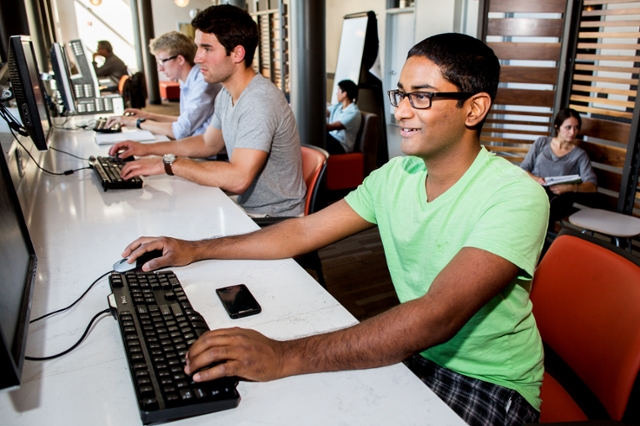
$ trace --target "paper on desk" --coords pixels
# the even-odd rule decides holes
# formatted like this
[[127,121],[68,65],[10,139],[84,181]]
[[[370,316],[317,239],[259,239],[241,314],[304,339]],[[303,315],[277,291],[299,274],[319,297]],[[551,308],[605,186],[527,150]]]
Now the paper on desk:
[[546,183],[542,186],[550,186],[560,184],[566,184],[581,183],[580,175],[576,174],[572,175],[561,176],[549,177],[545,177],[545,181]]
[[130,131],[114,133],[95,133],[95,142],[99,145],[106,145],[113,144],[127,140],[130,140],[138,142],[149,141],[156,141],[156,136],[149,131],[145,130],[137,130],[133,131]]

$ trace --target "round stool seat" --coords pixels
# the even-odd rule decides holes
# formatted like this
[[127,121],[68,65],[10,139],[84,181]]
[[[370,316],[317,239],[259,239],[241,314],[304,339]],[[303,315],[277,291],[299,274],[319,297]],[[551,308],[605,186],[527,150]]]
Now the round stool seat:
[[585,208],[573,214],[568,218],[569,222],[576,226],[592,231],[617,237],[629,238],[640,234],[640,219],[636,217],[606,210],[598,209]]

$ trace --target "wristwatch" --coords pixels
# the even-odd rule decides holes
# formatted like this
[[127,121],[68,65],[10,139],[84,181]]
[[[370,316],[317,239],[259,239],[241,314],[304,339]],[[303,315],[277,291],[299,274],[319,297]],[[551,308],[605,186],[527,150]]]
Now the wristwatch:
[[171,175],[173,175],[172,169],[172,165],[175,160],[176,160],[176,156],[173,154],[165,154],[163,157],[163,161],[164,167],[166,174]]
[[146,118],[138,118],[136,121],[136,127],[139,129],[141,129],[141,123],[142,123],[146,121]]

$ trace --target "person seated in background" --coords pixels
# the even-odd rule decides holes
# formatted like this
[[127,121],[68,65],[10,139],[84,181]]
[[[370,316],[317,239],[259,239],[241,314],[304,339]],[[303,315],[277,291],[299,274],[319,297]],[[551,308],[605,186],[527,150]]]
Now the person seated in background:
[[361,113],[355,103],[358,93],[358,87],[352,80],[342,80],[338,84],[337,98],[339,102],[327,108],[327,122],[326,127],[327,131],[326,142],[327,151],[331,154],[342,154],[349,153],[353,151],[362,119]]
[[141,237],[130,244],[122,254],[132,262],[146,251],[161,249],[164,255],[144,264],[143,270],[185,265],[203,259],[272,259],[287,258],[319,248],[378,225],[392,279],[401,304],[386,312],[348,328],[287,341],[275,341],[255,331],[239,328],[212,330],[202,335],[188,350],[186,371],[197,382],[231,375],[254,381],[266,381],[299,374],[378,367],[405,361],[406,365],[470,425],[519,425],[537,422],[541,403],[539,393],[543,375],[543,347],[532,313],[529,291],[545,233],[549,205],[544,190],[515,165],[487,151],[480,143],[480,131],[497,93],[501,65],[492,50],[480,40],[461,34],[440,34],[424,40],[411,49],[398,81],[398,89],[388,92],[400,128],[402,152],[407,155],[396,157],[374,172],[347,197],[309,216],[294,218],[249,234],[193,241],[170,238]]
[[[521,164],[521,168],[525,170],[534,180],[545,187],[550,203],[549,228],[552,232],[556,221],[561,220],[569,214],[579,193],[595,193],[597,189],[597,180],[587,153],[578,146],[579,142],[577,138],[582,124],[580,114],[575,110],[568,107],[559,111],[555,117],[553,126],[555,137],[541,137],[536,140]],[[567,175],[580,175],[580,182],[566,183],[548,186],[545,177],[569,176]]]
[[115,123],[150,131],[155,134],[165,135],[174,139],[181,139],[189,136],[203,134],[211,121],[214,110],[215,97],[222,87],[220,83],[209,84],[205,81],[198,65],[194,63],[196,47],[193,41],[187,36],[176,31],[172,31],[152,40],[149,46],[151,52],[156,58],[158,70],[163,72],[170,80],[180,80],[180,115],[176,117],[148,112],[133,108],[126,109],[124,116],[110,117],[107,123],[107,128]]
[[[197,14],[191,22],[196,31],[197,52],[194,61],[200,65],[200,70],[208,84],[221,83],[223,88],[216,97],[213,118],[205,133],[176,141],[145,144],[127,141],[116,144],[109,151],[110,155],[148,157],[126,163],[121,172],[123,178],[163,174],[176,175],[199,184],[218,187],[233,194],[239,194],[236,202],[251,216],[297,216],[303,214],[306,189],[302,174],[302,159],[300,139],[294,116],[282,92],[272,82],[253,71],[252,62],[259,38],[257,25],[248,13],[237,7],[225,4],[208,8]],[[225,146],[230,161],[196,161],[188,157],[208,158],[219,153]]]
[[[114,86],[117,86],[121,77],[128,74],[128,70],[127,67],[123,61],[113,53],[112,47],[109,41],[103,40],[98,42],[96,51],[93,55],[93,59],[92,63],[94,67],[97,78],[109,78],[112,82]],[[104,63],[100,66],[97,65],[96,58],[97,56],[101,56],[105,58]]]

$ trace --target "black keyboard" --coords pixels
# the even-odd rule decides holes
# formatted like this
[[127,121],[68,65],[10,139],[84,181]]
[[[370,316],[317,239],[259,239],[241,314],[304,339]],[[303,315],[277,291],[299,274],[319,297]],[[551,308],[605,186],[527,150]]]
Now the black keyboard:
[[127,160],[121,159],[117,157],[98,157],[90,164],[98,176],[105,191],[109,189],[135,189],[142,188],[143,182],[141,178],[137,176],[127,180],[123,179],[122,178],[120,173]]
[[236,389],[237,379],[223,379],[200,383],[193,382],[189,376],[184,374],[185,354],[192,343],[209,328],[203,317],[193,309],[177,277],[172,271],[152,272],[129,271],[125,273],[112,272],[109,279],[112,293],[109,297],[110,307],[117,309],[117,317],[143,424],[162,422],[238,407],[240,397]]

